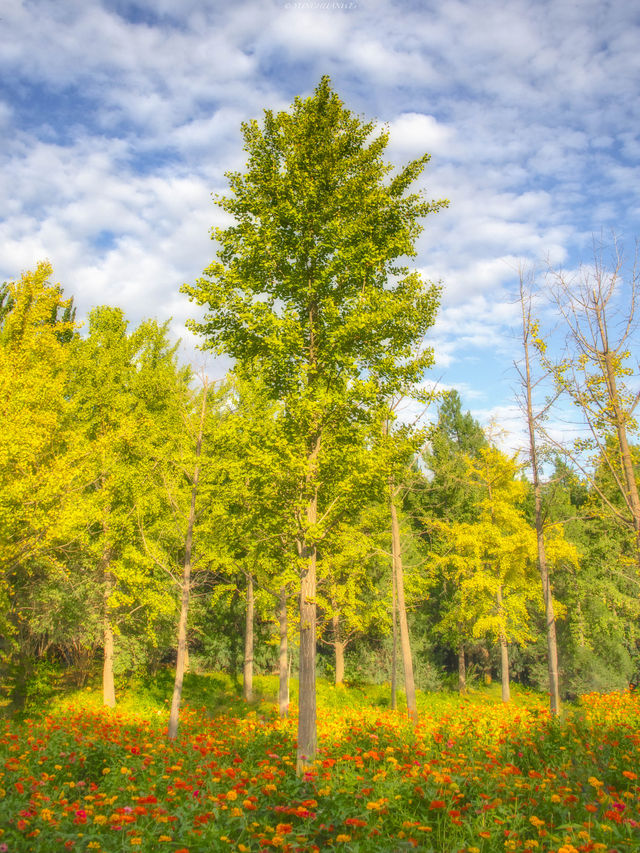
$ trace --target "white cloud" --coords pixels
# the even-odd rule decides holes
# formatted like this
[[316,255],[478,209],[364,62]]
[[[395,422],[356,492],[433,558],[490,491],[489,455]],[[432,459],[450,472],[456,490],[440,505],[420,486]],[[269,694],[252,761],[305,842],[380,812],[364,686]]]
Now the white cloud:
[[453,131],[436,120],[433,116],[416,113],[404,113],[391,122],[389,127],[390,135],[390,149],[392,153],[396,150],[402,153],[409,152],[416,156],[426,152],[433,154],[445,153],[453,136]]
[[418,185],[432,198],[450,197],[451,208],[427,219],[416,262],[427,278],[444,281],[443,304],[432,337],[443,381],[478,401],[511,393],[503,381],[488,389],[486,374],[499,375],[513,355],[514,292],[520,260],[575,266],[579,249],[589,254],[591,232],[613,226],[627,231],[627,243],[640,228],[640,136],[638,26],[632,4],[609,5],[587,0],[575,6],[552,1],[449,0],[426,11],[418,4],[368,0],[349,12],[270,0],[229,3],[147,0],[136,3],[143,19],[134,24],[111,5],[93,0],[6,2],[2,9],[3,41],[0,69],[9,92],[0,106],[4,145],[1,152],[0,277],[11,278],[46,256],[54,262],[56,276],[86,309],[97,302],[119,302],[133,318],[174,316],[174,331],[195,309],[177,290],[183,281],[193,281],[214,255],[208,229],[220,216],[209,195],[225,188],[224,172],[244,164],[240,123],[267,108],[285,109],[295,94],[308,94],[327,71],[348,107],[391,128],[389,156],[398,163],[427,151],[433,156]]

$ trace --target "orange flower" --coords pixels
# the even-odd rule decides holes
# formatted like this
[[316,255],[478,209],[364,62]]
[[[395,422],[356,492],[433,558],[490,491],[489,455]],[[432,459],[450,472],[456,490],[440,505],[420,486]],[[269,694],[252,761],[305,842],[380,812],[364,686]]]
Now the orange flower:
[[442,800],[432,800],[429,806],[429,809],[432,810],[441,809],[445,807],[445,802]]

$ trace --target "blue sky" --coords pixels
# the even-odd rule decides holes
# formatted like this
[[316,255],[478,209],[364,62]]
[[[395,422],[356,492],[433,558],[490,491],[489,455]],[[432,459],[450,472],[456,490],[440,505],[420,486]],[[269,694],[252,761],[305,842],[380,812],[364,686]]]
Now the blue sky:
[[[465,405],[485,424],[493,418],[517,434],[519,429],[512,391],[517,381],[510,365],[518,355],[516,289],[518,264],[578,266],[591,260],[594,235],[617,233],[630,258],[640,229],[640,6],[615,0],[510,1],[307,0],[181,0],[4,0],[0,14],[0,187],[0,279],[13,279],[45,257],[83,315],[96,303],[120,305],[134,324],[145,317],[172,318],[172,332],[183,339],[183,357],[192,357],[194,344],[183,323],[195,311],[178,287],[198,277],[215,253],[208,231],[220,218],[209,196],[225,188],[224,171],[243,167],[240,123],[267,108],[287,109],[296,94],[308,95],[326,72],[348,107],[365,117],[388,123],[391,135],[389,158],[400,164],[427,151],[433,156],[421,183],[431,198],[450,198],[450,208],[426,220],[416,263],[428,279],[443,281],[444,293],[438,321],[431,337],[438,361],[432,377],[459,389]],[[209,372],[223,370],[208,359]]]

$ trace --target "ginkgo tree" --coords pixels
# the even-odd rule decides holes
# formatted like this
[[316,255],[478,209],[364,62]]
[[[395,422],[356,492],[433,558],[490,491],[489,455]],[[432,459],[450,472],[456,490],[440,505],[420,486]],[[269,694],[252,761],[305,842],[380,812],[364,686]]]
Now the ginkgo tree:
[[[526,482],[517,476],[521,467],[515,457],[510,457],[490,445],[481,449],[476,458],[467,460],[467,478],[478,490],[477,515],[473,522],[454,522],[432,521],[434,529],[445,535],[449,544],[446,552],[437,556],[433,562],[438,570],[451,579],[454,592],[439,628],[444,634],[462,631],[474,638],[489,638],[499,644],[501,659],[502,698],[506,702],[510,698],[509,675],[509,643],[525,644],[533,639],[531,624],[531,607],[541,608],[543,603],[536,567],[537,543],[534,529],[528,524],[523,504],[528,488]],[[578,557],[574,547],[564,539],[561,528],[553,528],[548,532],[547,549],[550,564],[560,560],[577,561]]]
[[153,641],[153,620],[158,615],[170,616],[175,606],[167,592],[166,579],[146,553],[140,535],[141,513],[150,508],[148,492],[157,485],[154,479],[160,456],[167,453],[173,433],[167,426],[177,424],[179,403],[178,386],[183,380],[175,362],[175,347],[168,342],[167,327],[148,320],[130,332],[122,310],[103,306],[90,312],[88,335],[75,343],[69,387],[74,406],[76,474],[81,486],[66,519],[69,531],[82,545],[84,571],[92,572],[92,610],[100,614],[103,655],[103,696],[105,705],[115,705],[114,666],[114,635],[125,623],[130,626],[134,612],[142,619],[136,627]]
[[19,280],[7,283],[0,288],[0,465],[0,649],[3,657],[13,649],[25,650],[26,619],[42,610],[38,592],[63,570],[55,546],[59,529],[61,507],[73,498],[73,473],[67,459],[73,433],[70,401],[67,392],[69,342],[76,330],[72,300],[64,298],[61,286],[51,282],[52,269],[50,263],[42,262],[33,271],[25,272]]
[[[289,440],[297,463],[296,547],[299,564],[300,626],[300,699],[297,766],[298,773],[313,760],[317,750],[315,669],[316,651],[316,561],[324,526],[355,501],[353,489],[322,495],[326,478],[336,478],[336,463],[348,474],[349,427],[366,419],[367,407],[420,379],[434,357],[428,348],[419,360],[405,361],[434,320],[439,288],[426,283],[399,259],[415,255],[414,243],[422,228],[420,220],[446,202],[431,202],[409,188],[420,175],[429,159],[426,154],[396,172],[383,158],[389,134],[349,112],[324,76],[311,98],[296,98],[290,112],[265,111],[262,126],[254,119],[241,127],[248,160],[246,171],[228,173],[230,194],[216,199],[221,208],[234,219],[232,225],[212,231],[218,243],[218,258],[205,271],[205,277],[183,290],[208,309],[202,322],[191,322],[191,328],[204,336],[204,346],[229,355],[261,377],[270,394],[283,402]],[[342,430],[342,456],[332,455],[331,473],[325,463],[326,447],[337,446],[335,434]]]

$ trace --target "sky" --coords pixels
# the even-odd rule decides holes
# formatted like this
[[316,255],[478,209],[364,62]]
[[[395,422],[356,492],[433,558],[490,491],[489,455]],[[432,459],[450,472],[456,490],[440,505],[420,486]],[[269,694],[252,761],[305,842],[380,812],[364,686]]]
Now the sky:
[[[517,379],[512,363],[519,358],[517,289],[519,268],[536,269],[541,280],[549,266],[573,270],[592,261],[594,243],[615,235],[631,260],[640,226],[640,4],[612,0],[335,0],[3,0],[0,12],[0,280],[11,280],[48,258],[67,296],[73,295],[81,319],[98,304],[120,305],[133,325],[150,316],[170,323],[183,359],[202,365],[204,357],[183,324],[198,311],[178,289],[198,278],[216,253],[209,231],[222,219],[210,196],[226,189],[225,171],[244,168],[240,122],[261,117],[264,109],[288,109],[296,95],[309,96],[325,73],[349,109],[390,129],[389,159],[398,166],[428,151],[432,158],[418,185],[431,198],[449,198],[450,208],[427,218],[414,263],[426,279],[443,283],[442,303],[429,340],[437,356],[431,379],[459,391],[464,406],[483,424],[521,436],[522,420],[514,400]],[[206,357],[206,370],[220,376],[229,364]]]

